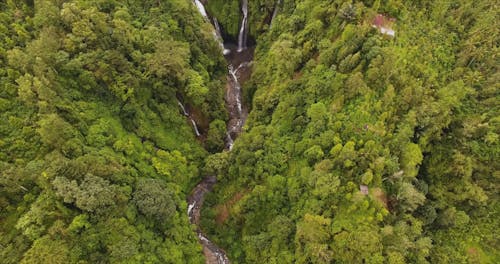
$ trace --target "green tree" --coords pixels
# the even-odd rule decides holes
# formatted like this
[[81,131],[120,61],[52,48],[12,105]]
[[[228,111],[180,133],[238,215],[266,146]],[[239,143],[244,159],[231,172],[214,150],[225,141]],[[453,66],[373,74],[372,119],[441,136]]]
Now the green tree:
[[217,119],[210,123],[206,143],[207,150],[213,153],[222,151],[225,147],[225,139],[227,138],[226,131],[226,125],[224,121]]
[[165,182],[159,179],[142,179],[137,182],[136,189],[133,194],[133,200],[139,211],[147,217],[154,219],[160,223],[168,223],[175,212],[176,206],[172,198],[173,194],[165,185]]
[[26,252],[22,259],[20,263],[25,264],[41,264],[45,263],[64,264],[70,262],[70,247],[64,240],[51,238],[50,236],[44,236],[34,242],[32,247]]
[[172,81],[184,82],[186,79],[188,65],[189,67],[190,52],[186,44],[172,40],[167,40],[156,43],[155,52],[146,56],[146,64],[149,71],[161,79],[166,78]]
[[76,132],[74,128],[60,117],[56,114],[51,114],[39,121],[40,128],[38,130],[39,133],[43,142],[52,148],[58,149],[62,148],[63,144],[70,139],[76,136]]
[[297,230],[295,240],[297,245],[296,258],[299,263],[307,263],[311,262],[316,263],[329,263],[333,258],[333,253],[329,247],[328,242],[331,236],[328,229],[332,219],[321,217],[323,216],[306,214],[303,220],[297,224]]
[[79,190],[75,194],[75,205],[79,208],[86,211],[99,213],[104,211],[115,205],[116,198],[118,190],[116,186],[111,184],[106,180],[102,178],[91,174],[87,174],[82,182],[79,186]]
[[397,194],[396,198],[399,203],[398,205],[400,206],[403,211],[414,211],[418,206],[422,205],[425,201],[425,196],[421,193],[410,183],[406,182],[399,183],[398,186]]

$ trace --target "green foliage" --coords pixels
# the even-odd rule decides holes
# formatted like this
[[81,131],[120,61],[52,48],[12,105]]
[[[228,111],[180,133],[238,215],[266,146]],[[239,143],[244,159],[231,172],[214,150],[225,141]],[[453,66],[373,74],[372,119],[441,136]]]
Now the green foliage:
[[212,0],[214,1],[209,1],[206,7],[208,12],[214,17],[216,17],[221,26],[224,33],[230,39],[235,40],[237,42],[240,25],[241,18],[240,4],[238,0]]
[[190,57],[189,47],[185,43],[174,41],[165,40],[157,43],[153,54],[146,55],[146,63],[149,71],[155,74],[159,78],[172,80],[175,84],[175,81],[182,82],[186,81],[186,70]]
[[20,263],[27,264],[38,264],[47,263],[62,264],[70,262],[69,250],[70,252],[68,245],[65,241],[57,239],[51,239],[48,235],[42,238],[37,240],[30,249],[26,253]]
[[317,215],[312,215],[306,214],[303,221],[297,224],[297,230],[295,239],[297,244],[297,254],[298,263],[306,263],[310,262],[315,263],[329,263],[332,259],[332,253],[327,244],[330,237],[330,235],[326,228],[331,224],[331,220]]
[[199,172],[207,153],[195,139],[191,128],[179,110],[176,100],[181,96],[189,106],[197,109],[197,117],[206,124],[216,118],[225,119],[222,82],[226,69],[219,48],[206,22],[200,17],[191,3],[172,0],[159,2],[79,1],[44,1],[3,1],[0,5],[0,146],[0,255],[3,263],[203,263],[202,253],[186,214],[185,196],[191,186],[201,178]]
[[221,152],[225,147],[226,131],[226,125],[224,121],[217,119],[213,121],[209,124],[209,129],[206,141],[206,147],[208,151],[213,153],[217,152]]
[[64,143],[75,136],[75,132],[73,127],[68,123],[55,114],[52,114],[42,119],[39,124],[40,126],[39,132],[43,143],[53,148],[60,149],[63,147]]
[[162,180],[154,179],[141,179],[137,184],[136,190],[133,194],[133,199],[139,211],[147,217],[155,219],[161,223],[167,223],[175,211],[175,205],[172,199],[172,195],[173,195]]
[[89,174],[87,174],[79,185],[73,180],[71,182],[67,179],[63,177],[58,177],[54,180],[53,184],[56,190],[56,195],[63,197],[63,201],[66,203],[73,203],[82,210],[89,212],[94,212],[99,213],[104,211],[115,205],[116,197],[118,194],[118,189],[116,185],[111,185],[106,179]]
[[[203,211],[203,229],[229,253],[230,259],[239,263],[494,263],[498,258],[497,218],[498,160],[498,68],[494,59],[498,40],[495,6],[487,1],[446,3],[442,2],[366,1],[282,1],[277,17],[269,27],[263,25],[266,14],[277,1],[250,1],[250,30],[257,42],[252,76],[245,86],[252,101],[252,111],[233,151],[221,157],[216,155],[207,160],[206,170],[216,174],[221,181],[206,202],[212,207]],[[393,38],[372,27],[372,22],[378,14],[384,14],[395,33]],[[272,232],[276,219],[284,219],[283,242],[276,242]],[[219,10],[232,10],[235,1],[216,1]],[[228,214],[222,223],[211,218],[222,215],[222,211]],[[216,18],[223,17],[216,11]]]
[[[224,107],[224,79],[227,69],[208,22],[202,18],[191,1],[142,1],[72,0],[6,1],[0,3],[0,223],[0,257],[3,263],[204,263],[201,247],[187,216],[186,196],[203,175],[215,175],[219,181],[202,210],[202,229],[226,251],[233,263],[498,263],[499,176],[498,13],[493,1],[419,1],[261,0],[249,1],[250,40],[257,42],[251,77],[243,86],[251,112],[232,152],[223,151],[227,116]],[[236,41],[241,21],[240,1],[208,0],[207,9],[221,24],[225,40]],[[205,132],[198,142],[177,104],[178,97],[186,104]],[[384,35],[370,24],[378,13],[390,18],[395,37]],[[277,17],[269,24],[277,6]]]

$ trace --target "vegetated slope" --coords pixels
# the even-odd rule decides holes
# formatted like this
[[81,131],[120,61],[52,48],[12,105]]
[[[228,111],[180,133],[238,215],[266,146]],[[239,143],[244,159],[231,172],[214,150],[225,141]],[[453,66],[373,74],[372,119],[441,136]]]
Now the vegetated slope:
[[189,1],[86,1],[9,1],[0,2],[0,256],[1,263],[204,263],[201,247],[185,213],[187,209],[185,198],[192,187],[201,177],[199,170],[207,153],[195,138],[193,131],[177,104],[177,96],[196,110],[195,117],[206,130],[209,120],[226,119],[223,98],[225,63],[210,28]]
[[[207,199],[202,219],[209,236],[227,251],[231,260],[239,263],[498,263],[499,175],[498,13],[491,1],[417,2],[389,1],[285,1],[277,18],[265,33],[258,36],[253,76],[244,88],[253,107],[244,132],[235,144],[232,152],[210,156],[206,170],[217,174],[221,182]],[[382,34],[371,24],[376,15],[382,13],[395,31],[395,37]],[[256,0],[249,14],[260,12],[254,7],[266,4]],[[368,187],[368,195],[361,193],[362,184]]]

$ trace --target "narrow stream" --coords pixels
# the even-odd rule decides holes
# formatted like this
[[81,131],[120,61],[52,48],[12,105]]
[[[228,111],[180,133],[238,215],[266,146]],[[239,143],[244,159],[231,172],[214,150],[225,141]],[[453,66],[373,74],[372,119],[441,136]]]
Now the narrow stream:
[[217,181],[216,176],[208,176],[203,179],[192,191],[191,195],[187,198],[188,204],[188,209],[187,213],[191,223],[197,226],[196,232],[199,240],[203,247],[203,252],[205,256],[207,264],[230,264],[229,260],[226,255],[226,253],[207,238],[204,234],[199,226],[200,221],[200,217],[201,207],[204,201],[204,198],[207,192],[210,192],[213,188]]
[[[214,26],[214,36],[221,46],[221,51],[225,58],[228,64],[228,71],[225,98],[226,108],[229,114],[229,119],[227,123],[226,151],[231,151],[235,139],[240,133],[248,115],[248,108],[243,104],[242,91],[242,83],[250,77],[253,54],[253,47],[247,47],[248,17],[248,5],[247,0],[241,0],[242,19],[238,39],[238,43],[224,43],[222,36],[220,25],[215,17],[211,21],[202,3],[198,0],[193,1],[202,16]],[[230,262],[224,250],[220,248],[207,238],[200,227],[200,213],[206,194],[212,190],[217,181],[216,176],[208,176],[195,186],[187,200],[188,204],[188,208],[187,212],[190,222],[197,227],[196,232],[203,249],[207,264],[229,264]],[[182,103],[179,100],[178,103],[185,115],[190,118],[196,135],[200,136],[196,123],[189,115]]]

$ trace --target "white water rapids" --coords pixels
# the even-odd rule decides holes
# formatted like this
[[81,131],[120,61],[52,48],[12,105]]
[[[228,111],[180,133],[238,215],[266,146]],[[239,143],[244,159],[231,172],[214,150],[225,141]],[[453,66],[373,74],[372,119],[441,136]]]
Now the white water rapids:
[[248,15],[248,0],[242,0],[242,5],[241,9],[243,14],[243,18],[242,20],[238,38],[238,50],[236,51],[240,52],[246,49],[247,35]]
[[234,69],[233,65],[229,65],[228,68],[230,76],[231,76],[234,83],[234,87],[237,91],[236,96],[236,100],[238,113],[240,116],[242,112],[241,95],[241,86],[238,80],[237,73],[240,68]]

